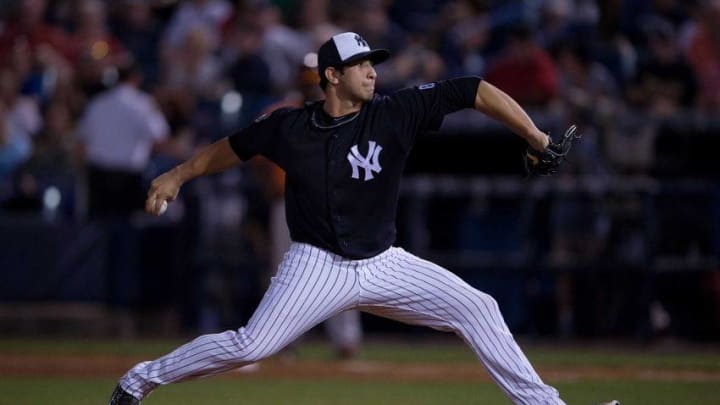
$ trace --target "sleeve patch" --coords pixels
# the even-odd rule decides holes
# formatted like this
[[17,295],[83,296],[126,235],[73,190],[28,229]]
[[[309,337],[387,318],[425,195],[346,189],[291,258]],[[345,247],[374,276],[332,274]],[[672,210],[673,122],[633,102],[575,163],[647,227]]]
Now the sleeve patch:
[[419,86],[418,87],[419,90],[426,90],[431,89],[435,87],[436,83],[432,82],[434,83],[429,83],[423,84]]

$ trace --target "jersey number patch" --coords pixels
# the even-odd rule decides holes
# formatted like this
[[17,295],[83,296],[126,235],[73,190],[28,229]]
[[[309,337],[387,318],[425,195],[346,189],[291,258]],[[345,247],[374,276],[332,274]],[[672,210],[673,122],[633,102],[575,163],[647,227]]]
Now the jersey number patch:
[[350,152],[347,156],[348,161],[352,164],[352,178],[356,179],[360,179],[360,169],[364,169],[364,181],[372,180],[374,177],[373,172],[379,173],[383,170],[379,163],[379,155],[383,148],[374,141],[369,141],[369,145],[368,152],[366,156],[361,155],[358,149],[358,145],[352,146]]

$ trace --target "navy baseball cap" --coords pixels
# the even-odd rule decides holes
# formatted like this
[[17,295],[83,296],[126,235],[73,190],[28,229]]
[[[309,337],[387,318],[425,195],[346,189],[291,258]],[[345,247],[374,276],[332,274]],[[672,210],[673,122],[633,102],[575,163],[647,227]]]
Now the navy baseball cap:
[[376,64],[380,63],[386,60],[390,55],[389,51],[385,49],[370,49],[368,43],[359,35],[353,32],[345,32],[334,36],[320,46],[318,53],[318,71],[322,78],[324,70],[328,67],[337,67],[347,65],[354,62],[367,59]]

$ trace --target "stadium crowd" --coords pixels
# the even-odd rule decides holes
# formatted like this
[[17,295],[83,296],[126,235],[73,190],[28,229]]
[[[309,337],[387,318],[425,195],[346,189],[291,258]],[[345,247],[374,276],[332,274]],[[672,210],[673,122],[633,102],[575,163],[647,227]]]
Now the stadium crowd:
[[[313,51],[333,34],[348,30],[361,34],[373,47],[388,48],[394,57],[378,68],[380,93],[455,76],[479,74],[537,114],[553,116],[564,125],[578,122],[585,136],[571,170],[584,175],[645,174],[653,163],[653,141],[661,121],[676,117],[711,117],[720,114],[720,0],[514,0],[304,0],[13,0],[0,3],[0,213],[42,213],[50,217],[79,222],[120,216],[129,218],[141,209],[148,180],[209,143],[245,125],[272,106],[296,103],[317,87]],[[268,185],[268,169],[260,164],[213,179],[198,181],[180,203],[171,205],[167,218],[195,222],[209,259],[219,252],[231,259],[242,254],[232,242],[234,233],[241,233],[254,252],[266,251],[267,207],[278,191]]]
[[[720,22],[720,1],[637,0],[631,1],[548,0],[540,1],[349,1],[189,0],[185,1],[19,0],[4,3],[0,25],[0,135],[0,201],[12,208],[30,204],[39,189],[38,178],[58,177],[67,182],[75,176],[93,177],[145,173],[152,158],[158,154],[170,159],[186,157],[196,148],[242,126],[273,103],[296,96],[299,80],[314,80],[300,71],[314,62],[306,56],[334,32],[355,30],[375,46],[392,50],[392,62],[379,67],[380,93],[451,76],[481,75],[529,107],[565,116],[567,121],[582,122],[589,141],[584,143],[592,158],[584,171],[643,171],[652,157],[652,134],[656,121],[682,113],[716,114],[720,109]],[[123,97],[138,97],[136,113],[148,128],[116,125],[128,117],[116,117],[111,92],[125,86]],[[127,85],[127,74],[135,73],[134,85]],[[106,99],[107,108],[96,107]]]

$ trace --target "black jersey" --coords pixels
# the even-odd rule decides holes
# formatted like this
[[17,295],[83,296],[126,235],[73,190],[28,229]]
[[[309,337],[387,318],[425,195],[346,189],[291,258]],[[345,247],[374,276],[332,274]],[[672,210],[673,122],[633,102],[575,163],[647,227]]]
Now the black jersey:
[[445,115],[461,109],[473,107],[480,77],[467,77],[448,80],[400,90],[388,96],[376,96],[356,113],[336,122],[322,119],[322,102],[310,103],[301,109],[281,109],[260,118],[251,125],[229,137],[230,145],[241,160],[247,160],[258,154],[267,157],[286,171],[286,214],[292,240],[311,244],[351,259],[371,257],[387,249],[394,243],[396,235],[395,221],[401,176],[409,153],[418,134],[438,129]]

